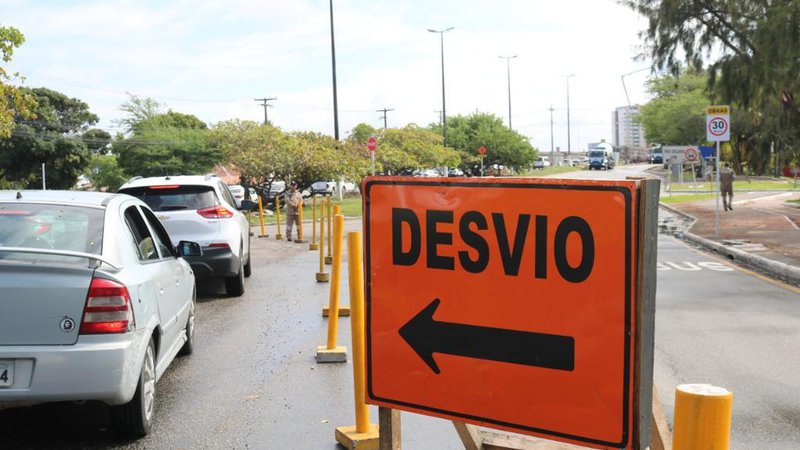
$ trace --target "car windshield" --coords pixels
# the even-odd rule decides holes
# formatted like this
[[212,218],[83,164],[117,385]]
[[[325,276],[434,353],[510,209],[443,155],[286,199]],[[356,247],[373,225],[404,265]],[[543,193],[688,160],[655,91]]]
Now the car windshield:
[[131,195],[140,199],[146,203],[152,210],[157,211],[197,210],[217,205],[219,203],[215,193],[211,186],[196,185],[170,185],[168,186],[151,186],[121,189],[119,192]]
[[[56,250],[100,254],[102,250],[103,225],[105,209],[97,208],[43,204],[0,203],[0,247],[17,247]],[[67,263],[82,262],[78,259],[62,256],[4,252],[0,251],[0,259],[28,260],[32,261],[47,260],[56,260]]]
[[605,156],[605,152],[601,151],[590,151],[589,153],[589,157],[596,158],[603,157]]

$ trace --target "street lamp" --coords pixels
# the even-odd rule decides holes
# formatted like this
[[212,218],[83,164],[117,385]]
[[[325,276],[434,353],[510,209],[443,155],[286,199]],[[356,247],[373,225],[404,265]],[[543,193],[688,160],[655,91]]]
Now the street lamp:
[[571,155],[571,138],[570,115],[570,111],[569,88],[569,78],[573,77],[575,74],[564,75],[566,79],[567,95],[567,120],[568,142],[567,148],[568,152],[568,159]]
[[443,30],[427,29],[428,32],[436,33],[440,33],[441,58],[442,74],[442,113],[443,135],[443,144],[445,147],[447,142],[446,119],[445,92],[445,79],[444,64],[443,41],[443,34],[454,29],[454,27],[450,27]]
[[[332,5],[333,0],[329,0],[330,8],[330,22],[331,42],[332,64],[333,99],[334,113],[334,126],[335,138],[338,143],[339,140],[338,112],[336,66],[335,50],[334,29],[333,4]],[[337,187],[340,193],[342,193],[340,187],[337,181]]]
[[511,56],[497,56],[500,58],[506,60],[507,64],[507,74],[508,96],[508,115],[509,129],[512,129],[511,110],[511,97],[510,74],[510,60],[518,57],[518,55]]

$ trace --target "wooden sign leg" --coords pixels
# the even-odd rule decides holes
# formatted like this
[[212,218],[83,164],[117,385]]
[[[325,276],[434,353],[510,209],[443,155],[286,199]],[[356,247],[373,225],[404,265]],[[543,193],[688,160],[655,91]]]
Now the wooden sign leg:
[[400,411],[385,407],[379,407],[379,446],[380,450],[401,450],[401,430]]
[[482,450],[483,446],[483,437],[481,431],[474,425],[453,421],[453,424],[464,446],[465,450]]

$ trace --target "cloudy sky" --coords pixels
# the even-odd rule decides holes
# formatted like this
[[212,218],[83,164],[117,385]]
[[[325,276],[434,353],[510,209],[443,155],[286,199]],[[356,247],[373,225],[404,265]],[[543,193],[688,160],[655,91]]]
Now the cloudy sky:
[[[611,109],[627,104],[620,76],[649,65],[632,58],[641,51],[638,33],[647,23],[633,12],[611,0],[396,0],[334,0],[340,133],[343,138],[357,123],[383,124],[377,109],[394,108],[387,114],[390,128],[412,123],[423,125],[438,121],[441,107],[441,67],[439,35],[425,30],[455,27],[444,36],[447,115],[489,112],[508,120],[506,64],[498,55],[520,55],[511,61],[512,125],[540,149],[550,150],[550,105],[553,109],[555,147],[567,148],[567,82],[564,75],[575,74],[569,80],[572,149],[585,149],[587,143],[611,138]],[[19,28],[27,42],[17,50],[9,68],[25,76],[25,85],[54,89],[87,102],[101,120],[99,127],[115,133],[119,105],[127,99],[126,92],[153,98],[176,111],[193,114],[210,124],[233,118],[263,121],[263,109],[253,98],[278,97],[268,114],[271,122],[285,130],[312,130],[334,135],[332,95],[329,4],[326,0],[130,1],[56,1],[0,0],[0,25]],[[632,104],[647,101],[643,86],[649,72],[643,71],[625,77]]]

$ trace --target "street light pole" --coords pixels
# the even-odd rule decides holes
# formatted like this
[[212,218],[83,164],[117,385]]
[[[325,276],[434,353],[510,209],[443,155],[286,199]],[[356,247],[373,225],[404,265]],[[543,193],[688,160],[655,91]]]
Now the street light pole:
[[429,32],[436,33],[440,33],[441,60],[442,74],[442,113],[443,135],[443,145],[446,146],[447,144],[446,114],[445,89],[444,55],[443,48],[443,34],[454,29],[454,27],[450,27],[443,30],[428,29]]
[[568,159],[571,155],[571,137],[570,110],[569,87],[569,78],[573,77],[576,74],[571,74],[564,76],[566,78],[567,96],[567,119],[568,143],[567,147],[568,153]]
[[553,114],[554,108],[553,110],[552,104],[549,109],[550,113],[550,124],[551,150],[550,155],[551,163],[555,163],[554,154],[554,148],[553,127]]
[[510,60],[518,57],[518,55],[511,56],[497,56],[500,58],[506,60],[507,64],[507,75],[508,97],[508,117],[509,129],[512,129],[511,108],[511,95],[510,72]]
[[[330,17],[332,64],[333,95],[334,117],[334,126],[335,138],[338,143],[339,140],[338,110],[337,88],[336,65],[334,31],[333,4],[332,5],[333,0],[329,0],[330,10]],[[338,192],[342,192],[340,188]]]

